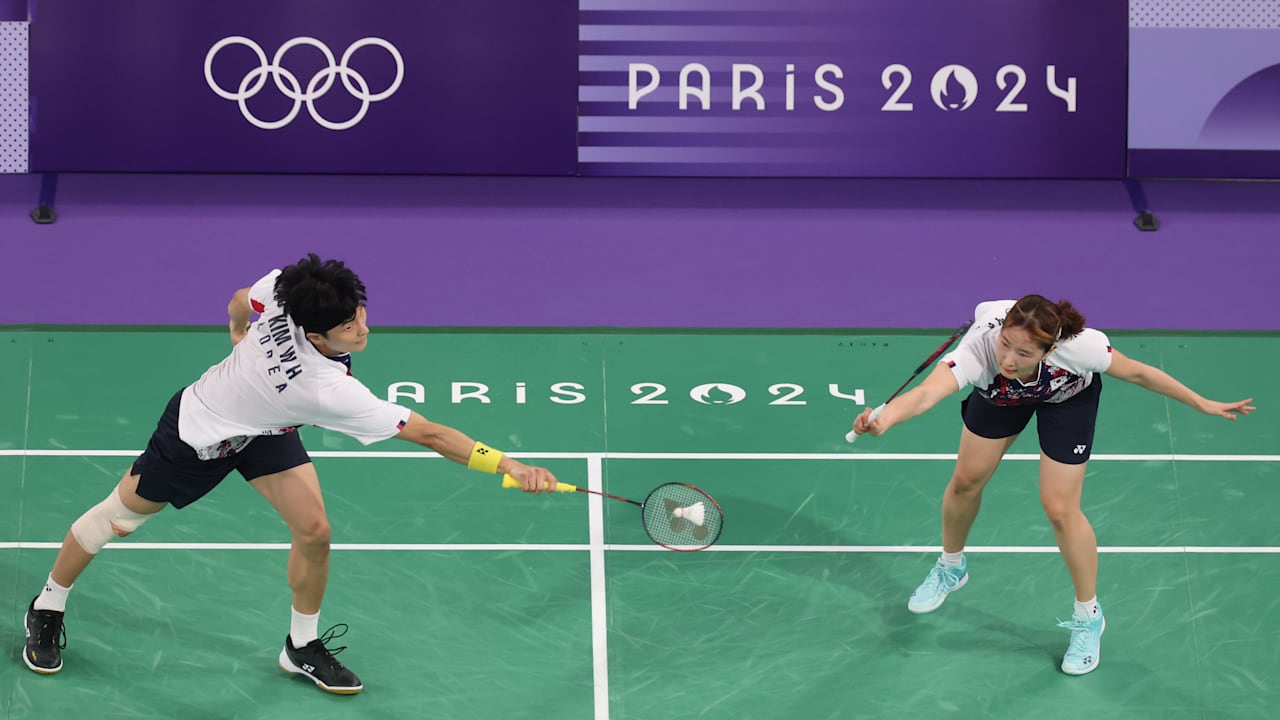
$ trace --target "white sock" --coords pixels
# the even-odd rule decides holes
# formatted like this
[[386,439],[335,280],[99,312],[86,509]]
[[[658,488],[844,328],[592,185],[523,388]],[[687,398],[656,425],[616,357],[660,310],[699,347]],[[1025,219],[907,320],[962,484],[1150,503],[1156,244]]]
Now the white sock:
[[50,574],[41,593],[34,602],[34,609],[39,610],[50,610],[60,612],[65,612],[66,600],[72,587],[63,587],[56,583]]
[[300,648],[312,641],[318,639],[318,623],[319,613],[311,614],[303,614],[291,607],[291,626],[290,637],[294,648]]
[[1099,604],[1095,595],[1095,597],[1087,601],[1083,601],[1076,600],[1074,606],[1075,614],[1080,617],[1091,620],[1096,618],[1101,615]]
[[963,551],[952,553],[943,551],[941,555],[941,561],[945,566],[957,568],[962,567],[964,554]]

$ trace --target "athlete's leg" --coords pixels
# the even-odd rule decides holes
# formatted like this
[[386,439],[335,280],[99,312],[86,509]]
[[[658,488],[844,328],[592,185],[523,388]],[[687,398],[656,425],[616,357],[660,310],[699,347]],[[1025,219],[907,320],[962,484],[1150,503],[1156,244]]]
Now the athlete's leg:
[[950,593],[964,586],[968,581],[967,564],[962,554],[969,532],[980,508],[983,489],[1016,436],[994,439],[980,437],[967,428],[963,428],[956,466],[943,497],[942,528],[944,553],[937,561],[924,580],[913,592],[908,601],[908,611],[919,614],[935,611]]
[[1071,620],[1059,622],[1059,627],[1071,630],[1071,638],[1060,667],[1064,672],[1073,675],[1081,675],[1094,671],[1100,660],[1100,639],[1107,625],[1096,597],[1098,558],[1096,534],[1080,507],[1086,463],[1068,464],[1056,461],[1042,453],[1040,464],[1040,488],[1041,500],[1056,537],[1061,553],[1072,579],[1076,598]]
[[[51,573],[52,579],[62,587],[69,588],[94,558],[102,546],[97,543],[116,537],[128,536],[136,527],[135,522],[116,518],[114,513],[101,506],[114,504],[114,499],[110,498],[87,512],[67,532]],[[149,516],[162,510],[168,504],[147,500],[137,494],[139,476],[127,472],[115,489],[118,499],[130,513]],[[78,526],[91,547],[87,549],[75,535]]]
[[1098,558],[1096,534],[1081,509],[1081,497],[1087,462],[1091,455],[1102,386],[1101,376],[1095,376],[1090,386],[1075,396],[1059,404],[1046,404],[1038,410],[1038,427],[1041,448],[1039,481],[1041,501],[1072,579],[1078,601],[1092,600],[1096,595]]
[[250,484],[270,502],[291,530],[292,540],[287,572],[289,584],[293,591],[293,618],[289,635],[279,657],[279,665],[288,672],[306,676],[326,691],[339,694],[356,694],[364,689],[360,679],[333,656],[324,643],[345,632],[345,627],[335,635],[333,627],[322,636],[314,637],[326,585],[329,566],[330,529],[318,480],[313,464],[308,462],[279,472],[258,476],[250,480]]
[[232,468],[228,460],[204,462],[179,437],[178,422],[182,391],[178,391],[168,402],[144,451],[134,462],[113,491],[104,500],[77,519],[66,536],[51,575],[53,582],[65,589],[69,588],[103,546],[116,537],[125,537],[170,503],[180,508],[194,501],[215,487]]
[[1018,436],[995,439],[980,437],[963,426],[956,465],[943,497],[942,508],[942,534],[944,551],[950,553],[962,552],[974,521],[980,509],[983,489],[994,473],[1002,457]]
[[1066,464],[1053,460],[1042,452],[1040,460],[1040,496],[1043,507],[1052,527],[1063,558],[1070,574],[1078,602],[1096,598],[1098,559],[1096,534],[1081,508],[1082,487],[1087,463]]
[[89,509],[76,520],[66,535],[53,569],[40,594],[33,599],[24,618],[26,639],[23,654],[24,663],[32,670],[41,674],[54,674],[62,669],[61,651],[65,646],[64,618],[67,598],[73,584],[99,551],[113,538],[128,535],[152,515],[165,507],[165,503],[147,501],[136,494],[138,475],[127,474],[102,502]]
[[319,612],[326,586],[329,564],[330,540],[330,528],[317,475],[313,464],[309,462],[280,472],[261,476],[250,481],[251,486],[266,498],[284,521],[292,534],[292,541],[287,570],[288,583],[293,592],[293,606],[296,611],[306,614],[315,614]]

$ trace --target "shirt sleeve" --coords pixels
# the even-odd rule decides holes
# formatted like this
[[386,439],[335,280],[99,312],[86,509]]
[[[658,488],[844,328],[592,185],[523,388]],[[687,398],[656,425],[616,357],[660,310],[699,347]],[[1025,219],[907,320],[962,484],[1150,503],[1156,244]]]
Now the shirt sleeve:
[[962,390],[981,381],[986,365],[982,358],[983,341],[982,340],[984,328],[980,330],[976,326],[964,336],[957,347],[949,353],[943,356],[941,362],[948,366],[956,380],[958,385],[958,390]]
[[1077,361],[1084,370],[1095,372],[1105,372],[1109,369],[1112,359],[1112,350],[1108,336],[1103,332],[1087,327],[1079,336],[1072,338],[1073,348],[1078,353]]
[[254,312],[261,314],[265,312],[267,307],[276,307],[275,292],[275,284],[278,277],[281,273],[280,269],[275,269],[260,279],[250,288],[249,295],[250,306]]
[[949,367],[958,384],[958,390],[962,390],[971,385],[985,385],[989,380],[989,346],[991,334],[999,332],[1000,322],[1013,301],[998,300],[979,303],[974,310],[974,323],[962,338],[956,348],[944,356],[941,361]]
[[355,378],[348,377],[324,390],[320,399],[322,417],[311,424],[346,434],[367,445],[396,436],[403,429],[409,418],[411,411],[407,408],[378,398],[366,387]]
[[994,300],[979,303],[975,308],[974,313],[975,324],[990,322],[995,322],[998,318],[1001,322],[1008,311],[1017,301],[1012,300]]

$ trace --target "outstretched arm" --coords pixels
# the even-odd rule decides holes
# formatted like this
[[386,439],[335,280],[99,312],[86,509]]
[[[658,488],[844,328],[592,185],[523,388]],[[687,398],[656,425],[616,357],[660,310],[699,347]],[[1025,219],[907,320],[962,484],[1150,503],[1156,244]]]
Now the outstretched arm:
[[227,307],[229,318],[229,327],[232,344],[238,344],[246,335],[249,327],[252,310],[249,300],[249,288],[242,288],[235,292]]
[[[494,467],[481,467],[475,452],[479,446],[477,442],[455,428],[428,420],[416,412],[411,412],[408,422],[396,437],[424,446],[455,462],[476,469],[488,470],[502,474],[509,474],[519,480],[525,492],[537,493],[554,490],[557,482],[555,476],[545,468],[527,465],[499,452],[500,457]],[[498,452],[485,447],[485,454]]]
[[873,409],[868,408],[855,420],[853,430],[860,434],[867,432],[874,436],[880,436],[892,426],[922,414],[959,389],[959,385],[950,368],[940,362],[920,385],[892,400],[874,421],[867,421]]
[[1113,348],[1111,366],[1105,373],[1115,378],[1133,383],[1186,404],[1204,413],[1221,417],[1231,420],[1237,419],[1237,413],[1247,415],[1255,409],[1251,404],[1253,398],[1232,402],[1220,402],[1207,399],[1192,390],[1165,372],[1159,369],[1128,357]]

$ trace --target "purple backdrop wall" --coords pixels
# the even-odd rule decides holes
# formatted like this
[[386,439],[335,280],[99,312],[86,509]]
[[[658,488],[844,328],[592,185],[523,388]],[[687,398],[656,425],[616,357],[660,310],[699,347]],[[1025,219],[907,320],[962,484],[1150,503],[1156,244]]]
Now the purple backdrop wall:
[[428,2],[395,0],[373,2],[140,0],[118,3],[85,0],[40,0],[32,4],[30,86],[35,113],[31,131],[31,169],[39,171],[178,172],[321,172],[568,175],[575,172],[576,0]]
[[581,174],[613,176],[934,177],[1002,177],[1118,178],[1124,175],[1127,28],[1125,4],[1111,0],[1042,0],[1035,3],[863,0],[579,0],[579,158]]
[[1127,194],[1119,182],[413,177],[71,175],[60,177],[57,224],[38,227],[27,217],[39,194],[39,176],[0,176],[0,243],[9,271],[0,291],[0,324],[222,324],[230,292],[309,250],[346,259],[369,283],[372,323],[395,326],[561,326],[810,328],[955,326],[983,299],[1033,292],[1073,299],[1099,328],[1278,330],[1269,276],[1279,264],[1280,184],[1148,184],[1147,195],[1164,224],[1158,233],[1137,232]]
[[1109,0],[1041,0],[1036,3],[867,0],[505,0],[352,2],[200,0],[31,0],[30,81],[32,113],[30,167],[39,172],[218,172],[656,176],[1120,178],[1124,174],[1127,23],[1124,4]]
[[1188,3],[1175,0],[1131,0],[1130,5],[1129,122],[1129,173],[1136,177],[1195,177],[1280,178],[1280,6],[1272,0],[1243,0],[1227,3]]

